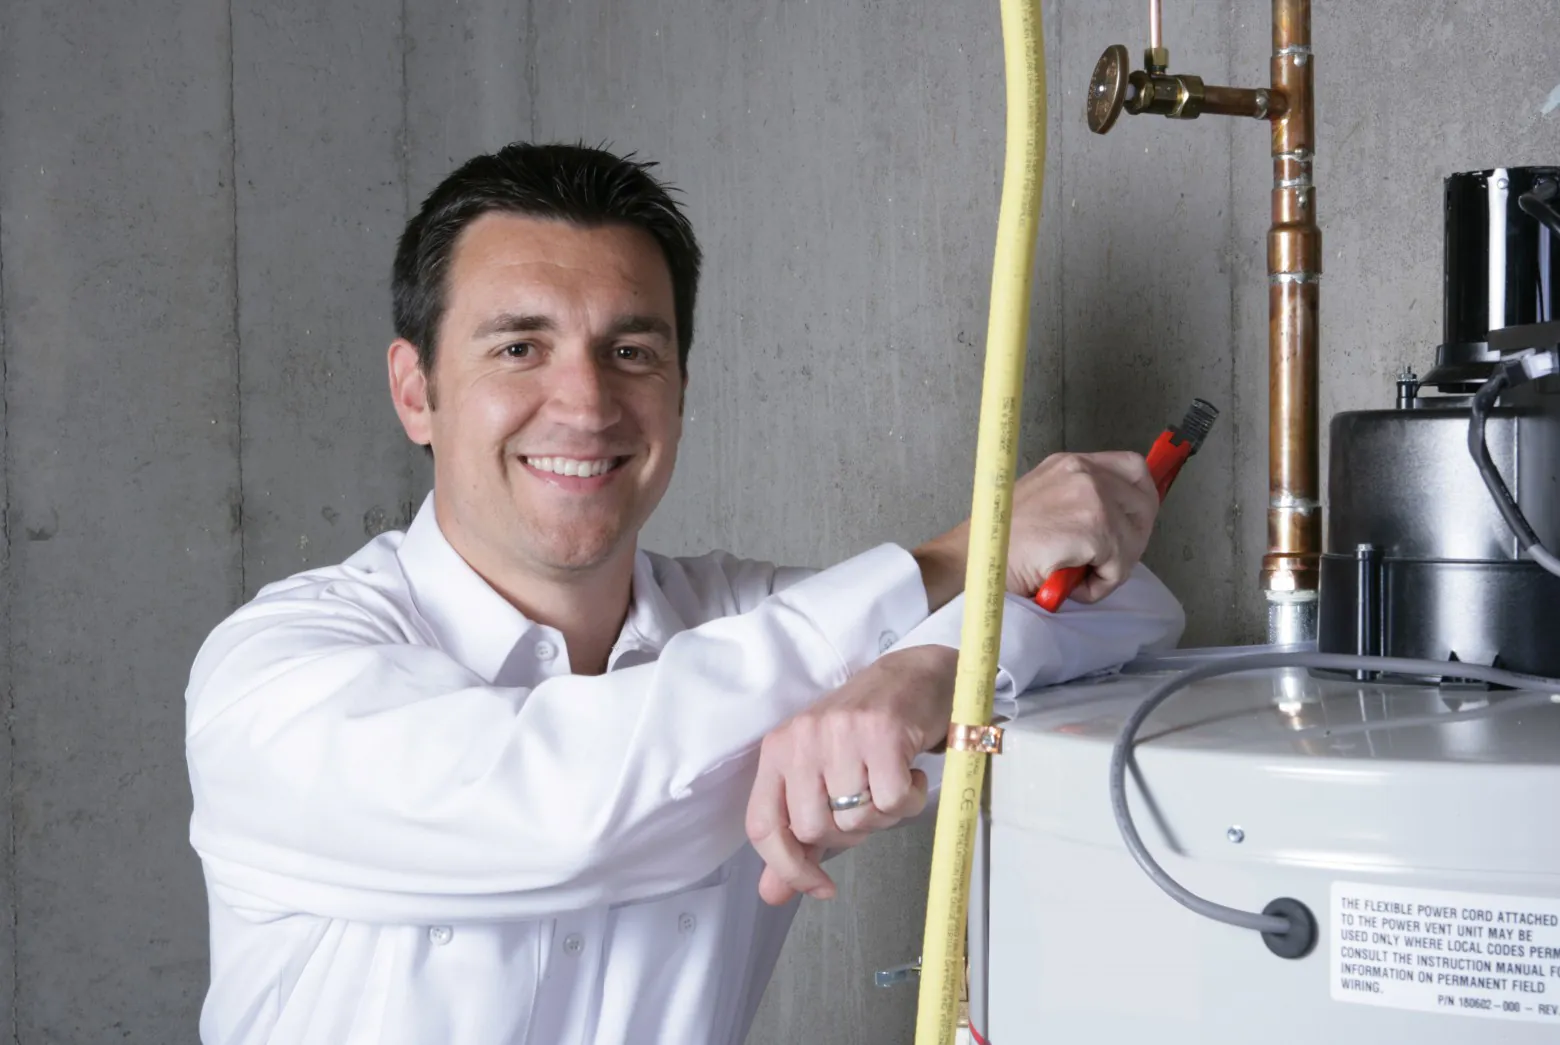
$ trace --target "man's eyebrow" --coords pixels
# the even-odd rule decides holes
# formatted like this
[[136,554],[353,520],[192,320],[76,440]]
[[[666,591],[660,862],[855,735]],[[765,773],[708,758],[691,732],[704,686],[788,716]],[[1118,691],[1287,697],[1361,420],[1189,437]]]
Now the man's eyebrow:
[[544,315],[513,313],[502,313],[491,318],[480,325],[475,332],[474,337],[479,339],[502,333],[506,334],[553,330],[555,325],[552,319]]
[[[518,313],[502,313],[491,318],[480,325],[474,333],[475,338],[480,339],[499,334],[509,334],[556,330],[556,323],[546,315]],[[656,316],[631,314],[618,317],[604,333],[607,338],[635,334],[656,334],[669,341],[674,337],[671,324]]]
[[669,342],[673,337],[671,325],[661,318],[651,315],[625,315],[619,317],[611,324],[606,333],[606,337],[612,337],[631,334],[657,334]]

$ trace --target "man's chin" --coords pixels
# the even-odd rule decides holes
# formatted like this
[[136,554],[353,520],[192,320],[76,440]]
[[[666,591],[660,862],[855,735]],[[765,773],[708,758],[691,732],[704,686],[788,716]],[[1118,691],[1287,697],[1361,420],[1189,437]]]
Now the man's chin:
[[576,533],[568,540],[537,548],[535,557],[544,568],[559,574],[576,574],[587,573],[604,567],[619,557],[626,543],[621,535],[601,534],[582,541]]

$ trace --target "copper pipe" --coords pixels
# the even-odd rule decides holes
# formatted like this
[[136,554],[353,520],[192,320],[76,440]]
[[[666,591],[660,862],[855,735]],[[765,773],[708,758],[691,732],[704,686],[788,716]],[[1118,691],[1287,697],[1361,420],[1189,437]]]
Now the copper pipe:
[[1150,42],[1144,53],[1144,70],[1151,74],[1163,74],[1168,70],[1169,55],[1163,44],[1161,0],[1149,0]]
[[1201,114],[1238,116],[1262,119],[1275,119],[1285,113],[1286,100],[1283,95],[1275,93],[1266,88],[1250,89],[1210,85],[1203,88]]
[[1312,173],[1315,152],[1310,0],[1272,0],[1272,94],[1285,100],[1286,112],[1272,123],[1272,154],[1274,170],[1268,250],[1270,335],[1269,432],[1270,502],[1268,512],[1268,549],[1262,564],[1262,586],[1271,606],[1289,605],[1287,635],[1277,636],[1270,612],[1270,642],[1314,638],[1314,607],[1321,542],[1318,434],[1318,305],[1322,250]]

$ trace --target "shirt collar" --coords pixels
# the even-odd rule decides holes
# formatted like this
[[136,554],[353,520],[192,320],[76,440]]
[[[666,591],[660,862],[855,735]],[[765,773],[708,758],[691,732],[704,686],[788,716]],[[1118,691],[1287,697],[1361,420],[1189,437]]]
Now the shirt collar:
[[484,678],[492,682],[520,640],[533,624],[477,573],[448,542],[438,524],[431,492],[413,519],[397,552],[419,614],[432,626],[439,648]]
[[[439,647],[488,681],[495,680],[518,644],[536,624],[519,611],[480,576],[448,542],[437,523],[433,493],[429,494],[409,526],[397,553],[418,611],[433,629]],[[641,550],[636,552],[630,609],[609,661],[613,665],[626,653],[658,653],[672,636],[688,627],[662,590],[651,556]]]
[[636,553],[631,605],[626,619],[609,661],[609,668],[615,665],[619,657],[630,652],[658,653],[674,635],[686,629],[687,625],[665,594],[651,556],[639,549]]

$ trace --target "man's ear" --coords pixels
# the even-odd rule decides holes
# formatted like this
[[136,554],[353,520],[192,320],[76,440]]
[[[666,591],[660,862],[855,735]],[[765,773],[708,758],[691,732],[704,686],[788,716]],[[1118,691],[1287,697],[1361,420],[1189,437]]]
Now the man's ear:
[[429,378],[421,366],[417,348],[408,341],[398,338],[388,347],[387,360],[391,395],[398,416],[410,440],[421,445],[431,445],[433,397]]

